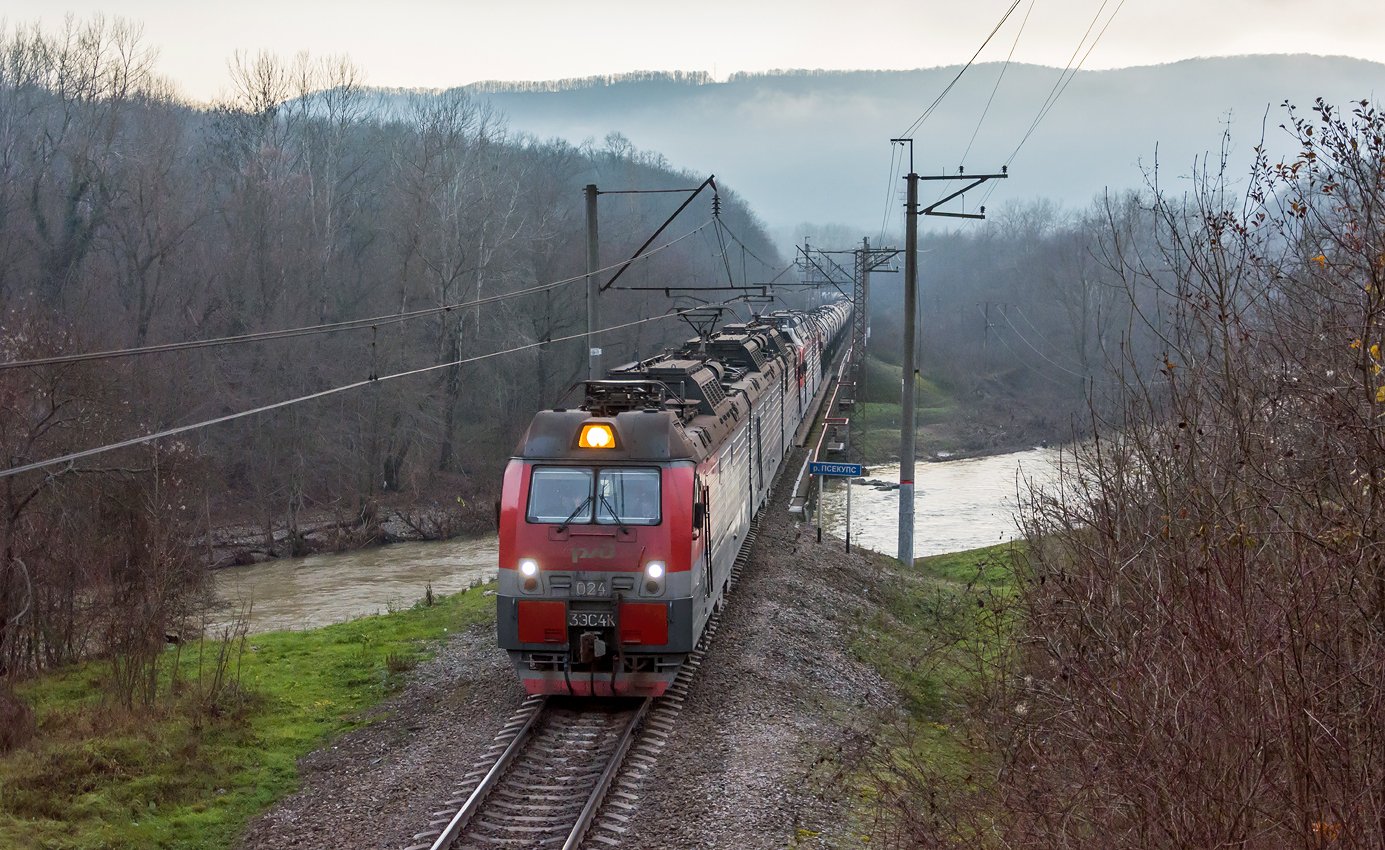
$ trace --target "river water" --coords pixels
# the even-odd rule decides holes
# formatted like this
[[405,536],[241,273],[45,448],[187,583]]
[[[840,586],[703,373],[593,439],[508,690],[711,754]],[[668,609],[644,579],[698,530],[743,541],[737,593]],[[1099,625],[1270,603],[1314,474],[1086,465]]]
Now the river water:
[[[1002,455],[916,465],[915,518],[915,557],[967,550],[1016,538],[1017,485],[1023,487],[1028,480],[1047,488],[1055,483],[1059,449],[1035,449]],[[894,557],[898,550],[898,491],[854,483],[851,495],[852,543]],[[846,513],[846,478],[828,484],[823,499],[823,528],[840,537],[845,537]],[[899,464],[870,466],[864,478],[898,484]]]
[[[251,566],[220,569],[214,574],[217,596],[226,603],[226,617],[249,606],[250,631],[310,628],[410,606],[423,597],[429,584],[436,594],[453,593],[496,575],[499,542],[492,536],[437,542],[405,543],[348,552],[275,560]],[[1053,481],[1057,449],[1038,449],[984,458],[919,464],[916,470],[916,553],[921,556],[991,545],[1016,536],[1015,503],[1017,475],[1027,476],[1044,485]],[[852,543],[894,556],[897,546],[898,493],[856,484],[852,496]],[[845,525],[845,484],[843,479],[828,486],[824,499],[824,525],[840,537]],[[870,467],[866,478],[898,482],[898,465]]]
[[306,629],[376,613],[408,607],[422,598],[430,584],[435,594],[448,594],[494,578],[497,569],[498,540],[493,536],[433,542],[401,543],[353,551],[268,561],[260,564],[217,570],[214,575],[216,593],[231,613],[249,607],[249,629],[255,632],[288,629]]

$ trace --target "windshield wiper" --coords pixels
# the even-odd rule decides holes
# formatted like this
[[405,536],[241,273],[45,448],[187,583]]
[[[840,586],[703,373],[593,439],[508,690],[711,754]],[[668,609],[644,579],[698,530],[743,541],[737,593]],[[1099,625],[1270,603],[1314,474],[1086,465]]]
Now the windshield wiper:
[[592,498],[589,494],[568,516],[558,528],[559,531],[565,531],[576,515],[591,503]]
[[626,524],[624,520],[619,515],[611,502],[604,493],[600,493],[600,498],[602,503],[610,513],[611,517],[615,520],[618,526],[622,532],[627,531]]

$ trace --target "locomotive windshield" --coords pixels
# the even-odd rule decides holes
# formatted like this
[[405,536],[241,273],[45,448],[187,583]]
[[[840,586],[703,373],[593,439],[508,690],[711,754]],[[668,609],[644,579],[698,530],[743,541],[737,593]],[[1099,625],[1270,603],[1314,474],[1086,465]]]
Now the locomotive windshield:
[[622,469],[602,469],[598,479],[597,522],[605,524],[638,525],[657,525],[660,520],[660,474],[658,469]]
[[566,520],[577,523],[589,523],[592,517],[591,502],[593,472],[589,469],[564,467],[538,467],[533,469],[527,519],[531,522],[562,523]]
[[660,470],[652,468],[604,468],[595,475],[593,470],[579,467],[535,467],[531,476],[527,516],[529,522],[544,523],[587,524],[593,522],[593,510],[596,523],[612,525],[658,525],[661,520],[660,499],[661,495]]

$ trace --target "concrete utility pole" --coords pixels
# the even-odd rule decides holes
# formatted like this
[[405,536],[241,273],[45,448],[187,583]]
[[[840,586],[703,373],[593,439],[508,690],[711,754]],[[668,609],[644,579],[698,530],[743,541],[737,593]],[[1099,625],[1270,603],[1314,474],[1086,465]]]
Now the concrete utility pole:
[[904,330],[902,372],[900,472],[898,542],[898,558],[905,566],[913,566],[914,557],[915,397],[915,320],[917,301],[917,270],[918,176],[912,169],[912,147],[911,143],[911,168],[907,177],[905,259]]
[[595,184],[588,184],[585,189],[587,236],[586,276],[587,298],[587,331],[586,340],[589,353],[589,364],[588,377],[590,381],[602,379],[601,348],[597,345],[596,332],[599,328],[599,294],[600,286],[596,272],[600,268],[599,252],[597,208],[598,189]]
[[[983,220],[985,208],[981,206],[979,214],[938,211],[938,207],[991,179],[1005,179],[1009,170],[1003,166],[999,174],[964,175],[960,167],[957,174],[921,177],[914,172],[912,139],[891,139],[891,143],[909,143],[910,170],[907,176],[905,265],[904,344],[902,371],[901,416],[900,485],[898,540],[898,558],[905,566],[912,566],[914,561],[915,487],[915,414],[914,410],[916,313],[917,305],[917,220],[919,215],[929,215]],[[920,180],[970,180],[967,185],[920,210],[918,206],[918,185]]]

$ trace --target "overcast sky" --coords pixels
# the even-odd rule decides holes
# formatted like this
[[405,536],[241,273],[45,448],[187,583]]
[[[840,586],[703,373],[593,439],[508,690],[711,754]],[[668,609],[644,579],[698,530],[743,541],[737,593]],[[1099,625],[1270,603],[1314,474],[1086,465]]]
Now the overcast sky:
[[[9,24],[59,25],[64,14],[119,16],[143,23],[146,40],[160,51],[158,69],[187,95],[204,101],[223,93],[227,84],[226,62],[235,50],[348,55],[362,68],[369,84],[394,87],[448,87],[484,79],[537,80],[641,70],[707,70],[722,78],[732,71],[781,68],[896,69],[938,66],[965,61],[999,19],[1011,0],[971,0],[965,3],[912,0],[694,0],[675,4],[664,0],[318,0],[238,0],[108,0],[64,3],[53,0],[7,0],[2,13]],[[1269,53],[1341,54],[1385,62],[1385,3],[1380,0],[1127,0],[1084,66],[1095,69],[1164,62],[1197,56]],[[1032,0],[1032,10],[1014,55],[1018,61],[1064,66],[1102,4],[1101,0]],[[1004,60],[1031,0],[1023,0],[1016,12],[980,60]],[[1107,0],[1102,22],[1121,2]]]

